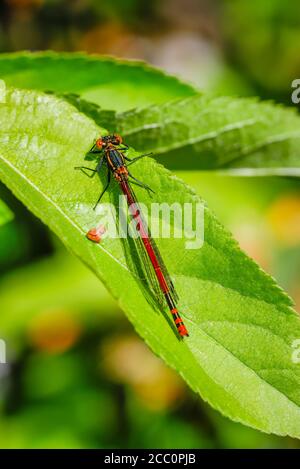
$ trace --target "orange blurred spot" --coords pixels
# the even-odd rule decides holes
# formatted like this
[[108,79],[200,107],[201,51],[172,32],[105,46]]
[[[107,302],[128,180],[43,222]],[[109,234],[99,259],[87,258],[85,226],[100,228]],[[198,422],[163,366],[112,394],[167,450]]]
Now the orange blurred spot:
[[170,369],[166,368],[163,373],[153,379],[151,383],[140,383],[133,386],[136,394],[143,403],[144,406],[155,411],[159,411],[175,407],[182,401],[185,393],[184,386],[178,377]]
[[267,218],[277,240],[282,243],[288,246],[294,246],[300,244],[300,195],[294,194],[282,196],[272,204],[267,213]]
[[272,253],[272,245],[270,241],[270,234],[266,228],[264,224],[259,223],[257,218],[254,223],[247,223],[243,222],[231,227],[231,229],[241,248],[244,251],[261,266],[266,270],[270,270],[271,261]]
[[53,310],[44,312],[33,319],[29,327],[28,334],[30,343],[36,348],[49,353],[61,353],[72,347],[77,340],[80,334],[80,326],[74,319],[72,314],[65,310]]
[[6,3],[10,6],[17,8],[19,7],[22,8],[33,7],[37,6],[41,6],[44,2],[44,0],[6,0]]
[[78,45],[78,49],[91,53],[106,53],[122,56],[126,55],[131,48],[135,46],[136,41],[134,36],[126,29],[124,25],[118,23],[111,22],[99,25],[94,28],[88,30],[81,39]]
[[175,406],[184,395],[185,389],[184,384],[177,374],[170,369],[157,357],[152,353],[142,341],[134,337],[120,337],[109,339],[104,345],[102,349],[103,364],[106,374],[110,376],[113,380],[131,385],[139,399],[143,401],[143,405],[153,410],[158,411]]

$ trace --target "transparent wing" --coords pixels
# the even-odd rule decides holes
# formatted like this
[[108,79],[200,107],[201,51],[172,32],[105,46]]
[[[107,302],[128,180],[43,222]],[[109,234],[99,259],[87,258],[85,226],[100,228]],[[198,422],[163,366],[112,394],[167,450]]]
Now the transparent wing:
[[[139,209],[139,216],[143,224],[144,229],[148,234],[148,239],[154,251],[171,294],[175,303],[178,301],[178,296],[173,283],[170,275],[163,260],[159,250],[153,238],[152,238],[150,230],[148,226],[138,203],[137,198],[130,184],[126,180],[126,191],[128,191],[137,208]],[[157,279],[151,262],[149,258],[142,240],[139,235],[135,240],[139,254],[147,272],[150,281],[153,289],[160,303],[164,304],[164,297]]]

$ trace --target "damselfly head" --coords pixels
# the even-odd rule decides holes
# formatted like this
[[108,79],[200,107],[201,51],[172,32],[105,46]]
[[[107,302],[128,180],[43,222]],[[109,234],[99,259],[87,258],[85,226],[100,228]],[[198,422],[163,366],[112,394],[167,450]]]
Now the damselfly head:
[[106,144],[105,140],[104,139],[100,137],[100,138],[97,139],[95,143],[96,147],[101,150]]

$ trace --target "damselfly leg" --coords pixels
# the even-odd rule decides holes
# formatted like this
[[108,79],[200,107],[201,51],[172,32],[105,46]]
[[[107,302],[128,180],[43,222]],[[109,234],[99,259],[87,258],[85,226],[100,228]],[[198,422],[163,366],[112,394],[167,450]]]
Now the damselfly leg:
[[128,161],[130,162],[126,165],[129,166],[142,158],[152,155],[153,154],[152,152],[150,153],[144,154],[139,156],[132,159],[131,159],[127,157],[123,157]]
[[[76,170],[81,170],[87,177],[91,178],[95,177],[94,176],[97,172],[97,170],[95,169],[83,166],[78,166],[73,168]],[[87,173],[88,170],[89,172],[90,170],[91,174]]]
[[128,171],[128,174],[133,181],[132,182],[137,185],[145,189],[149,192],[155,193],[148,185],[140,181],[136,178]]
[[107,179],[106,185],[103,190],[99,196],[97,201],[93,208],[93,210],[95,210],[97,206],[100,202],[103,196],[107,190],[110,184],[111,180],[111,173],[109,169],[108,168]]

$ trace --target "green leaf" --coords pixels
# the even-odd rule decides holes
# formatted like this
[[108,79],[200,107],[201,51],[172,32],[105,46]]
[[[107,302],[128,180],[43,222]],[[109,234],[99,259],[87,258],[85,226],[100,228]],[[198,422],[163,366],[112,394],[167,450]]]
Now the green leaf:
[[[126,260],[126,240],[107,238],[99,245],[86,240],[85,232],[99,222],[99,215],[91,209],[101,189],[100,180],[88,178],[72,168],[84,163],[84,157],[97,135],[105,133],[95,123],[62,99],[30,91],[12,90],[7,91],[6,102],[0,105],[0,177],[13,192],[62,239],[66,246],[94,271],[118,301],[139,333],[156,353],[179,372],[189,385],[214,407],[230,418],[267,432],[300,437],[300,367],[292,361],[292,342],[300,337],[300,319],[290,307],[291,301],[270,276],[266,275],[257,265],[240,250],[237,244],[205,206],[205,243],[199,250],[185,250],[185,240],[180,238],[162,239],[157,240],[180,296],[180,308],[191,336],[183,342],[179,340],[163,314],[154,309],[146,299],[143,283],[130,268]],[[195,192],[153,160],[148,158],[134,164],[134,175],[155,189],[155,202],[190,203],[194,206],[201,201]],[[146,192],[137,187],[136,191],[140,200],[148,206],[152,201]],[[119,192],[115,183],[103,201],[114,200]]]
[[4,202],[0,199],[0,227],[7,223],[13,219],[13,214],[11,211]]
[[93,103],[86,102],[78,96],[65,94],[64,98],[73,104],[81,111],[112,132],[119,132],[126,142],[140,152],[153,152],[154,157],[170,169],[185,170],[221,170],[227,174],[246,175],[277,175],[300,176],[300,117],[294,110],[268,102],[261,102],[252,98],[241,98],[197,96],[156,106],[120,113],[105,110]]
[[268,102],[261,102],[253,98],[241,98],[197,96],[141,110],[135,110],[116,115],[116,127],[130,145],[134,145],[138,151],[153,151],[161,163],[171,168],[184,169],[204,169],[231,168],[234,172],[244,174],[276,174],[300,176],[300,118],[295,110]]
[[134,107],[138,107],[166,102],[171,99],[190,96],[198,93],[191,86],[181,82],[176,78],[168,75],[161,71],[150,66],[143,62],[123,60],[93,55],[91,56],[81,53],[66,53],[44,52],[40,53],[20,52],[0,55],[0,77],[10,86],[41,90],[50,90],[60,93],[66,92],[79,94],[84,98],[108,109],[125,110]]

